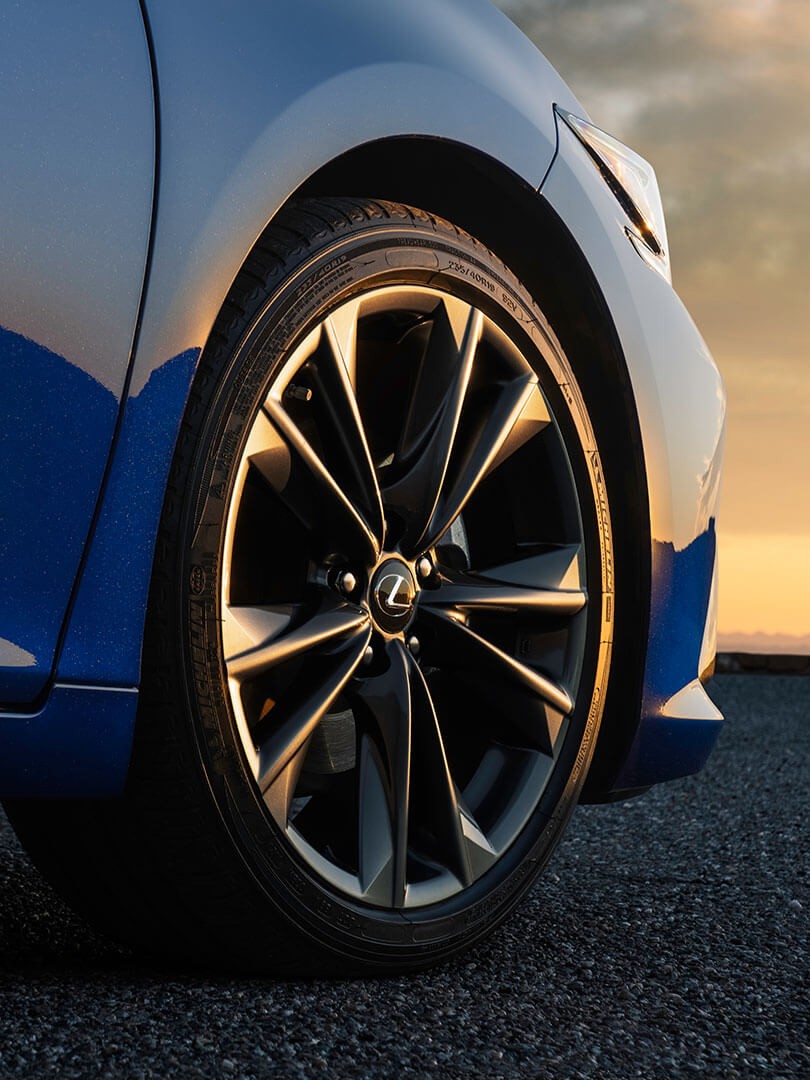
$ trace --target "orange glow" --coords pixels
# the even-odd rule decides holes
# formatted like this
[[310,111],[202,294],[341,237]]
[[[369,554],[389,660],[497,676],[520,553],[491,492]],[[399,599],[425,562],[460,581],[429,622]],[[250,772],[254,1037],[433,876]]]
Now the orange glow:
[[746,649],[810,653],[810,261],[810,212],[806,196],[810,188],[810,4],[805,0],[687,0],[632,5],[623,0],[568,0],[564,5],[525,0],[498,0],[499,4],[535,40],[581,100],[595,124],[611,132],[653,164],[661,186],[671,249],[673,282],[706,339],[723,373],[729,397],[729,425],[720,519],[720,648],[745,639]]
[[810,535],[752,534],[729,534],[720,532],[720,648],[731,650],[768,651],[780,652],[793,651],[810,653]]

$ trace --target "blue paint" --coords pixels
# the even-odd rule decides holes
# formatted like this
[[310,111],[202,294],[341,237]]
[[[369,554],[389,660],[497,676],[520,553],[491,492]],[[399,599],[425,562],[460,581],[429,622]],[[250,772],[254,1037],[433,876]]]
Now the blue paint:
[[128,399],[103,504],[58,666],[58,681],[111,686],[138,686],[140,679],[140,655],[156,533],[178,430],[200,350],[193,347],[176,356],[153,373],[140,393]]
[[116,689],[102,690],[86,687],[55,685],[43,709],[35,714],[0,714],[0,794],[5,798],[39,796],[61,797],[110,796],[120,794],[126,779],[137,707],[137,693],[131,690]]
[[[137,392],[125,400],[107,486],[68,624],[53,693],[37,715],[0,715],[0,790],[10,794],[102,794],[121,789],[129,757],[140,657],[155,538],[177,433],[200,349],[184,346],[204,339],[250,246],[280,205],[315,170],[340,153],[373,139],[416,133],[474,147],[536,188],[557,146],[551,101],[580,111],[569,91],[518,31],[483,0],[418,0],[406,8],[392,0],[352,0],[340,9],[286,2],[223,23],[220,4],[204,0],[194,6],[149,4],[161,101],[160,211],[155,219],[153,255],[138,347],[129,372]],[[0,40],[21,107],[6,109],[1,120],[12,124],[0,220],[4,238],[0,320],[57,351],[6,330],[0,342],[0,487],[2,491],[0,638],[8,643],[0,700],[31,700],[45,685],[109,452],[141,291],[154,169],[150,71],[138,4],[92,5],[81,3],[51,27],[21,5],[9,7],[15,21]],[[582,165],[591,187],[571,183],[561,154],[554,205],[585,252],[618,326],[651,445],[668,448],[656,403],[682,400],[670,462],[689,473],[704,456],[695,403],[717,414],[716,370],[695,342],[693,325],[615,230],[615,203],[588,162]],[[654,544],[652,614],[642,720],[620,783],[631,787],[692,771],[703,762],[718,725],[662,716],[667,699],[696,677],[715,545],[713,526],[681,552],[668,543]],[[659,391],[645,400],[639,375],[652,374]],[[120,19],[115,36],[105,20]],[[23,311],[31,325],[7,313]]]
[[717,740],[723,725],[723,721],[700,719],[681,719],[652,714],[643,716],[632,747],[621,773],[612,790],[625,790],[643,787],[693,774],[703,768]]
[[[136,715],[142,638],[155,538],[178,429],[200,350],[194,347],[173,358],[154,373],[140,393],[128,400],[114,454],[105,497],[70,620],[54,686],[43,708],[35,714],[0,713],[0,796],[109,796],[121,793],[126,778]],[[75,411],[74,428],[84,427],[86,439],[107,414],[89,411],[75,395],[62,395],[67,412]],[[88,504],[91,512],[103,468],[102,459]],[[64,486],[52,500],[57,509],[64,500]],[[21,515],[19,521],[21,537],[31,519]],[[31,379],[50,377],[50,371],[38,371]],[[19,438],[13,452],[20,453],[25,440]],[[114,398],[109,420],[111,432],[114,415]],[[40,551],[47,554],[48,544],[44,540]]]
[[0,328],[0,574],[0,637],[12,643],[21,654],[34,658],[22,664],[13,663],[12,650],[6,650],[5,666],[0,666],[0,702],[28,702],[38,696],[50,674],[57,640],[89,528],[112,437],[117,409],[117,398],[97,380],[52,351],[8,329]]
[[702,768],[721,730],[722,721],[699,719],[677,719],[663,715],[662,710],[671,697],[700,676],[699,665],[716,552],[715,522],[712,518],[707,530],[679,552],[671,543],[653,541],[651,619],[641,720],[632,746],[615,786],[617,790],[639,787],[691,774]]
[[708,607],[717,544],[715,522],[711,518],[708,528],[682,550],[677,551],[673,544],[654,540],[652,547],[652,578],[653,598],[645,680],[645,700],[649,708],[659,706],[699,675],[699,661]]
[[51,675],[55,651],[97,501],[123,391],[143,285],[155,171],[155,132],[152,79],[146,38],[139,3],[78,0],[69,4],[0,4],[0,71],[2,75],[0,204],[0,596],[0,660],[0,704],[19,706],[40,697]]

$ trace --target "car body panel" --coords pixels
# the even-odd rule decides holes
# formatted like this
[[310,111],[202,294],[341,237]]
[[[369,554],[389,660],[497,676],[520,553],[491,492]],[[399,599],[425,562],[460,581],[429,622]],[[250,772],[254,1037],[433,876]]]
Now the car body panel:
[[[553,159],[558,135],[548,100],[564,98],[571,108],[580,108],[555,71],[508,19],[483,0],[417,0],[405,8],[395,0],[353,0],[338,7],[324,0],[302,4],[284,0],[271,6],[247,3],[226,17],[221,4],[148,4],[159,88],[161,136],[158,200],[152,261],[142,326],[124,418],[124,429],[141,426],[149,457],[149,470],[126,448],[115,455],[107,494],[65,640],[58,678],[108,685],[137,685],[140,673],[140,650],[155,533],[178,426],[198,356],[236,274],[264,227],[290,195],[321,166],[360,144],[395,135],[420,135],[470,146],[494,158],[536,188]],[[148,430],[131,416],[158,383],[174,387],[174,393],[160,391],[161,415]],[[180,365],[187,378],[161,374]],[[138,501],[138,514],[131,512],[131,491]]]
[[139,693],[133,688],[104,688],[56,683],[52,688],[43,706],[35,712],[3,714],[0,718],[0,792],[4,798],[25,797],[102,797],[120,795],[127,777]]
[[647,471],[652,543],[652,589],[650,622],[640,724],[628,757],[615,784],[617,789],[634,789],[695,771],[702,766],[720,730],[721,718],[699,681],[706,655],[714,656],[714,643],[705,639],[716,564],[716,519],[725,428],[726,397],[722,379],[699,332],[669,283],[640,257],[626,234],[627,219],[584,147],[564,123],[560,124],[559,151],[541,192],[564,221],[595,274],[611,314],[625,358],[634,393]]
[[0,703],[29,702],[41,693],[51,673],[56,647],[103,478],[124,386],[142,289],[154,187],[154,114],[148,48],[137,0],[80,0],[73,4],[4,5],[0,14],[0,68],[3,72],[3,100],[0,121],[3,167],[0,171],[0,477],[0,566],[4,585],[0,601]]
[[[361,144],[396,135],[416,135],[471,147],[546,196],[591,262],[620,336],[639,405],[653,514],[654,599],[642,722],[620,785],[640,787],[655,769],[677,775],[690,770],[689,731],[700,741],[708,722],[685,715],[704,691],[694,688],[706,621],[714,548],[713,516],[722,422],[722,385],[698,334],[669,285],[644,265],[627,240],[620,208],[586,157],[567,143],[556,159],[558,136],[552,103],[584,115],[574,97],[534,47],[485,0],[353,0],[338,7],[323,0],[272,4],[147,4],[160,106],[160,168],[151,262],[140,330],[103,499],[66,629],[50,700],[20,728],[18,716],[0,714],[0,746],[10,748],[0,767],[0,794],[110,794],[111,774],[124,782],[140,674],[141,646],[155,540],[174,448],[196,363],[233,279],[253,244],[281,205],[320,167]],[[77,698],[66,694],[71,686],[82,688],[83,722],[76,728],[71,771],[57,769],[62,733],[75,722]],[[689,577],[690,610],[681,613],[670,601]],[[39,753],[38,769],[17,769],[13,765]],[[662,736],[675,754],[656,759]]]

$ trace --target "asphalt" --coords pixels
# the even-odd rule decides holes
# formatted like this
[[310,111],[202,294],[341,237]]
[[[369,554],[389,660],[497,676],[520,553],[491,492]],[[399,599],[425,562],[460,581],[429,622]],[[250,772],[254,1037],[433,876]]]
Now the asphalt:
[[810,677],[731,675],[715,679],[714,692],[729,721],[704,774],[663,786],[630,803],[579,809],[548,870],[520,911],[488,944],[455,964],[415,977],[347,983],[206,980],[148,968],[100,938],[69,912],[32,869],[4,820],[0,826],[0,1077],[321,1077],[516,1076],[562,1078],[810,1077],[808,955],[808,747],[810,743]]

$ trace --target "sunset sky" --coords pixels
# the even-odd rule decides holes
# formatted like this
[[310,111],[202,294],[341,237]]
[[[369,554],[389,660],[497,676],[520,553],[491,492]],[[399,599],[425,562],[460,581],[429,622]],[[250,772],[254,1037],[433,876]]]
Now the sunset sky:
[[810,652],[810,2],[806,0],[499,0],[499,5],[536,42],[572,88],[596,124],[616,135],[652,162],[660,182],[667,219],[675,285],[710,346],[726,380],[729,399],[729,429],[719,531],[721,559],[720,648]]

